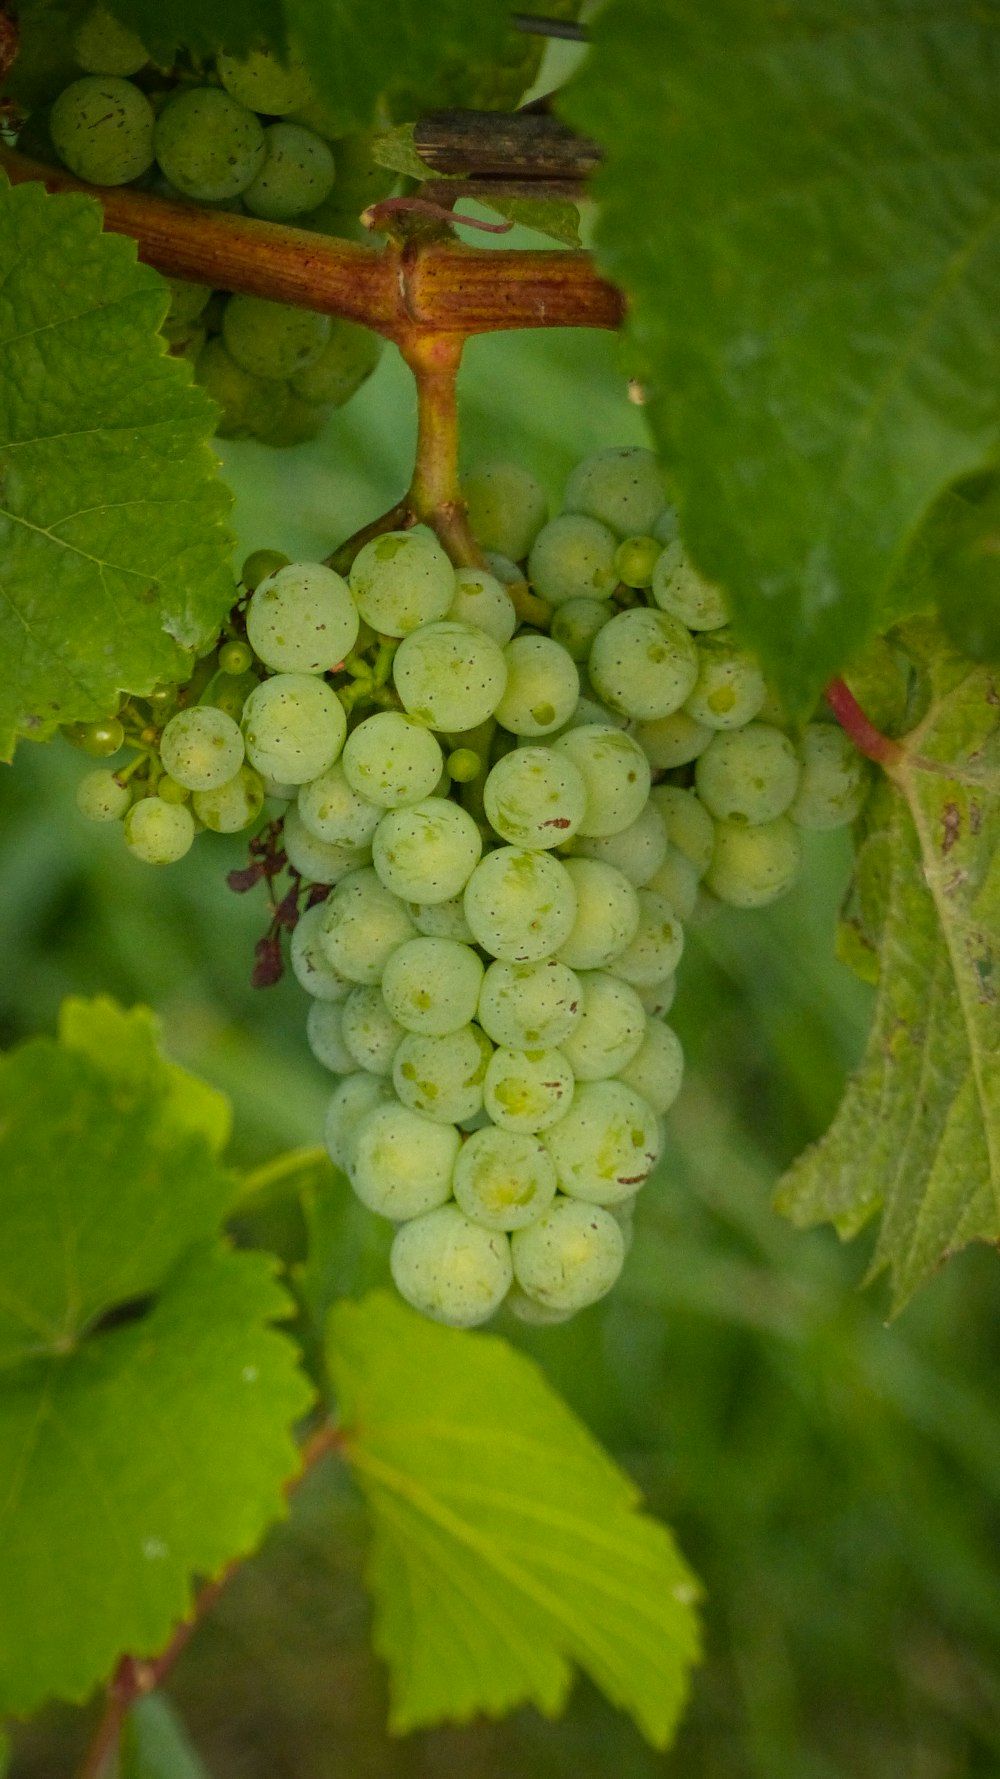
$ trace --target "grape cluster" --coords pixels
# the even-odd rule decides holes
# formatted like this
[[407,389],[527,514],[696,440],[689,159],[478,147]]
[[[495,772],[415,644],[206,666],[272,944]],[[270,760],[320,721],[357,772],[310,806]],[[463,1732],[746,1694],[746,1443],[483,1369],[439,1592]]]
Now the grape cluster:
[[701,901],[758,908],[788,891],[800,867],[800,829],[835,827],[859,812],[866,766],[836,723],[819,720],[788,734],[754,659],[732,636],[724,599],[686,560],[652,453],[625,447],[590,456],[569,477],[562,513],[549,521],[542,488],[516,465],[480,465],[463,483],[470,520],[490,567],[454,566],[430,530],[379,533],[358,550],[346,580],[328,567],[260,553],[243,569],[248,592],[192,701],[163,719],[130,769],[92,771],[80,786],[81,807],[101,821],[124,815],[126,844],[141,858],[164,862],[185,852],[199,824],[229,832],[255,823],[268,796],[283,808],[280,855],[265,832],[242,886],[287,864],[294,881],[275,918],[291,928],[291,966],[312,1000],[306,1027],[313,1055],[339,1077],[325,1125],[328,1151],[366,1207],[397,1224],[390,1264],[399,1292],[424,1313],[464,1327],[486,1320],[504,1300],[525,1319],[559,1319],[605,1295],[623,1264],[636,1194],[656,1164],[684,1062],[668,1013],[687,921]]
[[[333,234],[354,234],[361,210],[388,190],[394,177],[373,165],[368,135],[341,135],[336,118],[327,115],[300,60],[283,63],[263,48],[241,58],[219,54],[213,68],[162,70],[152,66],[140,39],[99,6],[81,22],[72,39],[73,56],[83,73],[28,119],[17,141],[24,151],[63,164],[76,176],[101,187],[135,183],[161,195]],[[170,351],[191,361],[196,379],[221,407],[217,431],[222,437],[251,437],[277,446],[315,437],[329,411],[346,403],[376,367],[383,344],[378,336],[358,325],[250,295],[231,296],[182,280],[170,278],[171,302],[163,329]]]

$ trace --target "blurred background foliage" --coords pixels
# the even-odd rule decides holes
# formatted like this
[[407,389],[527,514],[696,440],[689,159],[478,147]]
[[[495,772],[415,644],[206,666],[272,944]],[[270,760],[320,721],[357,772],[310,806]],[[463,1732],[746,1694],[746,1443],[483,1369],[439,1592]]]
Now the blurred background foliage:
[[[769,1208],[780,1169],[823,1129],[864,1040],[870,993],[833,959],[833,929],[850,862],[844,836],[816,837],[810,869],[791,898],[760,915],[722,911],[691,934],[673,1018],[690,1063],[659,1174],[642,1195],[636,1241],[622,1282],[608,1301],[551,1331],[504,1324],[641,1485],[651,1507],[670,1521],[707,1587],[706,1655],[677,1748],[659,1757],[584,1684],[558,1724],[532,1713],[393,1741],[385,1735],[385,1679],[369,1648],[364,1517],[349,1480],[330,1464],[317,1471],[259,1557],[235,1577],[177,1669],[171,1690],[213,1779],[605,1779],[995,1779],[1000,1767],[1000,1433],[996,1410],[1000,1283],[994,1255],[972,1250],[947,1268],[897,1324],[887,1328],[879,1285],[860,1292],[867,1245],[793,1233]],[[156,872],[127,855],[119,837],[75,817],[73,784],[90,763],[63,745],[23,751],[0,779],[0,1035],[6,1044],[53,1024],[63,995],[105,992],[158,1009],[172,1055],[229,1092],[235,1107],[234,1161],[248,1168],[319,1136],[329,1082],[304,1045],[304,998],[292,980],[262,994],[247,987],[253,941],[266,924],[259,892],[236,898],[224,882],[243,845],[207,835],[179,865]],[[315,444],[280,453],[239,443],[224,447],[240,549],[269,545],[320,556],[398,495],[407,482],[416,422],[412,387],[392,348],[373,379]],[[604,444],[645,439],[613,338],[583,333],[489,337],[469,347],[463,383],[464,456],[515,455],[557,492],[577,457]],[[73,1772],[88,1714],[58,1707],[17,1734],[14,1779],[58,1779]],[[382,1273],[384,1244],[373,1221],[344,1203],[334,1235],[341,1288],[360,1290]],[[240,1226],[243,1239],[274,1240],[292,1261],[302,1255],[302,1223],[279,1209]]]

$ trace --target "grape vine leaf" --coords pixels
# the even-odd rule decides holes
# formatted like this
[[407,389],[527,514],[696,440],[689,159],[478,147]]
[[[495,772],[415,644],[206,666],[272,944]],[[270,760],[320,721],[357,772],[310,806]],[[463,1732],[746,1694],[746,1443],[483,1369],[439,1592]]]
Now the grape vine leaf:
[[[105,1002],[87,1040],[85,1006],[71,1008],[68,1044],[41,1038],[24,1044],[0,1062],[0,1568],[0,1711],[28,1713],[49,1695],[81,1701],[123,1653],[152,1654],[190,1608],[192,1575],[213,1575],[254,1546],[283,1508],[282,1486],[298,1462],[290,1427],[312,1398],[290,1340],[269,1325],[291,1311],[267,1256],[232,1252],[213,1238],[235,1188],[217,1155],[218,1120],[206,1120],[204,1098],[184,1092],[183,1073],[148,1056],[148,1021],[131,1015],[136,1049],[147,1048],[145,1065],[125,1053],[126,1014],[116,1030]],[[113,1039],[99,1063],[93,1053],[103,1033]]]
[[134,243],[102,231],[100,207],[84,195],[49,196],[39,184],[0,188],[0,657],[0,759],[10,760],[18,734],[44,740],[60,722],[95,719],[113,709],[118,691],[147,692],[160,680],[187,679],[193,651],[210,643],[235,597],[224,519],[231,501],[207,442],[214,425],[214,407],[192,381],[189,367],[168,356],[157,330],[169,297],[160,276],[137,263]]
[[657,1748],[667,1747],[684,1699],[688,1672],[698,1653],[695,1582],[664,1526],[638,1511],[637,1491],[550,1388],[534,1364],[498,1338],[433,1325],[382,1291],[333,1307],[329,1328],[329,1362],[340,1405],[345,1453],[367,1498],[375,1529],[368,1574],[376,1602],[375,1645],[391,1667],[391,1728],[400,1732],[442,1721],[503,1712],[528,1701],[552,1716],[566,1703],[574,1660]]
[[207,1770],[191,1744],[182,1722],[167,1697],[161,1692],[155,1692],[138,1699],[129,1709],[121,1740],[118,1779],[208,1779]]
[[906,645],[926,674],[930,695],[926,712],[903,744],[902,755],[868,812],[849,915],[852,962],[868,953],[878,985],[873,1026],[865,1055],[827,1135],[794,1163],[779,1187],[778,1206],[800,1227],[828,1219],[847,1239],[881,1209],[882,1222],[869,1276],[889,1269],[894,1314],[950,1253],[975,1240],[1000,1241],[1000,724],[1000,677],[987,667],[975,666],[944,643],[933,623],[905,626]]
[[684,534],[703,570],[730,591],[738,621],[791,709],[802,712],[875,627],[908,543],[941,489],[995,460],[1000,446],[998,288],[1000,263],[996,178],[1000,149],[1000,11],[971,0],[814,0],[792,7],[763,0],[610,0],[593,21],[592,53],[560,106],[570,122],[601,140],[608,158],[594,185],[601,204],[596,236],[600,268],[627,291],[639,376],[648,384],[650,425],[676,484]]

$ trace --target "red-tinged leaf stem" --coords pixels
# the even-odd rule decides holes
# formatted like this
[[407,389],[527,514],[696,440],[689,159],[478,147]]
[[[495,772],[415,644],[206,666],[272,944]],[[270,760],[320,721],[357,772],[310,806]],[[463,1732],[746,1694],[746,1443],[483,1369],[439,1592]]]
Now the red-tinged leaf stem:
[[905,751],[900,743],[885,735],[872,724],[843,679],[836,678],[826,688],[826,697],[839,722],[860,752],[890,772],[903,760]]

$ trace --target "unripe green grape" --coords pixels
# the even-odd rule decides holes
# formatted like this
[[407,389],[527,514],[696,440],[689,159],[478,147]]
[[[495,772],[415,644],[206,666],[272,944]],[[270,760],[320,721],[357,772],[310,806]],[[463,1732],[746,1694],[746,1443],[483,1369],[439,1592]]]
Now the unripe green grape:
[[699,878],[703,877],[712,859],[715,841],[715,827],[711,817],[699,799],[692,791],[669,785],[656,785],[651,789],[650,797],[661,816],[669,842],[690,861]]
[[397,947],[415,936],[415,929],[403,903],[384,887],[372,867],[360,867],[342,878],[325,904],[322,924],[324,953],[335,969],[355,982],[372,985],[380,981],[389,957]]
[[666,855],[657,870],[644,886],[664,897],[682,922],[689,920],[694,913],[698,902],[699,874],[689,859],[675,846],[669,845]]
[[395,531],[373,538],[358,552],[350,571],[350,589],[362,617],[380,634],[403,638],[423,625],[444,617],[454,597],[454,572],[447,555],[435,537],[422,531]]
[[102,6],[98,4],[77,27],[72,38],[73,56],[76,63],[88,73],[100,75],[129,76],[144,67],[149,58],[148,53],[136,34],[125,27]]
[[550,849],[572,839],[585,815],[586,793],[583,778],[571,760],[557,754],[550,748],[536,746],[517,748],[498,761],[486,778],[483,795],[485,814],[495,832],[508,843],[532,849]]
[[596,635],[588,661],[588,674],[594,689],[607,705],[634,720],[647,721],[666,716],[681,707],[697,682],[699,664],[697,650],[687,629],[669,614],[642,607],[618,614]]
[[472,625],[449,620],[425,623],[402,640],[393,662],[394,686],[407,712],[433,729],[453,734],[475,728],[489,718],[497,708],[507,682],[506,654],[488,633]]
[[734,729],[742,727],[758,714],[766,698],[766,687],[759,665],[751,654],[737,644],[726,629],[700,636],[696,645],[699,665],[698,677],[684,707],[695,720],[715,729]]
[[445,938],[422,936],[407,941],[392,953],[386,964],[382,980],[382,992],[391,1016],[406,1030],[444,1037],[471,1023],[475,1019],[484,972],[481,961],[471,946]]
[[214,87],[193,87],[176,93],[169,99],[156,120],[154,145],[157,162],[168,180],[185,196],[198,201],[226,200],[236,197],[249,185],[261,167],[265,154],[264,132],[256,115],[226,92]]
[[502,652],[507,672],[506,685],[493,713],[502,727],[519,736],[537,738],[548,735],[561,728],[571,715],[579,698],[580,684],[578,669],[567,651],[549,637],[524,634],[516,637]]
[[156,796],[148,796],[133,804],[124,818],[125,843],[135,857],[152,864],[167,864],[179,860],[192,847],[195,831],[194,817],[187,805],[170,805]]
[[311,1053],[322,1066],[339,1075],[350,1076],[359,1066],[344,1042],[342,1024],[345,1003],[314,999],[309,1008],[306,1025],[307,1040]]
[[300,915],[292,934],[289,946],[289,956],[293,972],[301,987],[314,998],[325,1001],[343,1001],[354,985],[328,961],[323,940],[326,905],[320,902],[307,909]]
[[606,602],[584,597],[573,597],[555,608],[550,631],[552,638],[562,646],[577,664],[587,660],[597,635],[615,616],[613,608]]
[[721,589],[700,577],[687,558],[680,540],[667,543],[656,561],[651,580],[651,590],[657,606],[673,615],[693,631],[714,631],[728,623],[730,614],[727,600]]
[[74,747],[94,758],[105,758],[117,753],[124,744],[125,736],[124,726],[116,716],[88,723],[84,722],[63,726],[62,733]]
[[222,711],[212,706],[202,705],[178,712],[165,726],[160,740],[160,756],[165,769],[179,783],[194,791],[212,790],[228,783],[237,773],[244,757],[243,739],[236,723]]
[[297,124],[282,122],[267,127],[264,132],[265,158],[258,172],[240,195],[250,215],[277,222],[291,220],[323,202],[333,187],[335,176],[334,158],[327,144],[315,133]]
[[650,586],[655,565],[662,552],[662,547],[657,539],[650,535],[638,535],[625,538],[615,553],[614,566],[620,581],[629,587],[640,590]]
[[290,866],[304,878],[312,882],[334,885],[338,883],[348,874],[366,866],[370,856],[367,849],[340,843],[327,843],[319,840],[307,829],[295,803],[286,809],[283,820],[283,845]]
[[580,835],[600,837],[620,831],[638,819],[650,793],[650,767],[645,755],[634,738],[609,724],[592,724],[568,730],[551,741],[551,746],[573,762],[583,777],[587,794],[586,814],[578,830]]
[[471,783],[481,774],[483,762],[480,755],[470,748],[457,748],[449,754],[445,763],[448,774],[452,781],[458,783]]
[[62,163],[81,179],[97,185],[121,185],[139,177],[153,163],[154,113],[144,94],[129,81],[110,75],[88,75],[66,87],[51,107],[48,124],[53,145]]
[[329,335],[321,353],[314,362],[293,376],[291,382],[292,391],[311,405],[341,407],[352,397],[374,371],[381,357],[384,343],[380,337],[367,328],[341,318],[332,318]]
[[553,1312],[567,1314],[577,1311],[604,1297],[616,1282],[625,1259],[625,1240],[621,1229],[613,1216],[603,1208],[558,1196],[548,1210],[529,1227],[515,1232],[511,1240],[514,1276],[528,1299]]
[[572,1319],[575,1312],[571,1309],[561,1310],[548,1307],[526,1293],[515,1280],[505,1300],[504,1307],[520,1321],[530,1326],[544,1327],[555,1326]]
[[323,680],[311,674],[279,673],[259,685],[246,701],[243,723],[248,758],[263,776],[292,784],[306,783],[320,775],[340,754],[346,734],[346,716],[334,690]]
[[364,1117],[377,1107],[388,1103],[388,1090],[383,1080],[364,1071],[346,1076],[338,1085],[329,1101],[324,1130],[324,1142],[332,1162],[346,1174],[349,1170],[357,1131]]
[[178,804],[188,801],[192,794],[189,787],[183,785],[164,771],[156,782],[156,793],[164,802]]
[[252,666],[254,659],[253,651],[246,642],[232,638],[221,646],[218,653],[219,668],[226,675],[242,675]]
[[256,673],[248,671],[230,675],[220,670],[209,683],[202,694],[199,703],[209,705],[223,712],[236,723],[240,723],[247,699],[260,683],[259,677]]
[[357,795],[385,809],[414,804],[431,795],[443,773],[444,757],[434,736],[410,716],[386,710],[363,720],[348,736],[343,753],[343,766],[347,782]]
[[490,1118],[498,1128],[527,1134],[543,1130],[562,1118],[572,1101],[575,1085],[574,1073],[565,1054],[559,1049],[536,1051],[513,1050],[501,1047],[494,1051],[485,1074],[483,1102]]
[[756,721],[739,730],[718,733],[695,767],[695,784],[698,796],[715,820],[755,824],[772,820],[786,812],[795,795],[801,774],[800,761],[791,742],[780,730]]
[[869,770],[866,762],[845,733],[834,724],[814,723],[807,726],[799,744],[801,775],[796,795],[787,812],[798,827],[819,831],[828,831],[852,822],[860,811],[869,785]]
[[479,1027],[471,1023],[441,1037],[413,1031],[404,1037],[396,1052],[393,1065],[393,1084],[402,1103],[436,1120],[449,1124],[463,1122],[475,1116],[483,1104],[483,1084],[493,1047]]
[[258,584],[249,601],[246,618],[248,640],[258,657],[274,671],[319,674],[332,669],[344,660],[356,641],[360,619],[346,582],[331,569],[319,562],[299,562],[286,565]]
[[484,550],[496,551],[517,562],[527,555],[547,516],[547,502],[544,490],[531,474],[518,465],[499,460],[489,460],[474,465],[461,479],[461,490],[466,503],[470,528]]
[[254,436],[267,426],[275,413],[288,401],[288,387],[279,379],[253,376],[235,361],[221,339],[213,338],[208,340],[196,357],[194,369],[195,380],[223,410],[215,427],[219,437],[234,438]]
[[460,895],[452,900],[431,904],[407,903],[407,909],[419,933],[427,937],[451,939],[456,942],[471,945],[473,941],[473,936],[465,918],[463,900]]
[[662,718],[637,725],[634,734],[653,767],[659,770],[667,770],[689,763],[699,757],[708,745],[716,731],[692,717],[686,710],[680,709]]
[[511,1286],[512,1274],[509,1239],[502,1231],[489,1230],[467,1218],[457,1205],[447,1204],[405,1224],[396,1234],[390,1256],[391,1273],[401,1296],[412,1306],[433,1319],[455,1327],[473,1327],[487,1320],[497,1309]]
[[225,54],[217,55],[216,68],[223,87],[243,106],[253,111],[274,116],[284,115],[308,104],[315,95],[310,76],[303,60],[294,53],[286,60],[280,59],[272,47],[262,46],[241,57]]
[[224,343],[234,361],[253,376],[275,380],[287,379],[316,361],[327,341],[330,327],[329,318],[305,309],[249,295],[237,294],[229,298],[224,312],[222,332]]
[[196,815],[204,827],[216,832],[227,833],[239,832],[252,825],[262,810],[265,792],[260,776],[251,766],[244,764],[233,778],[218,788],[194,792],[193,807]]
[[519,565],[501,552],[484,550],[485,561],[491,574],[506,587],[525,584],[525,574]]
[[640,914],[637,890],[623,873],[606,862],[573,856],[565,861],[565,868],[571,880],[576,898],[576,914],[573,926],[558,951],[559,959],[575,970],[598,970],[622,953],[638,931]]
[[617,1071],[617,1078],[641,1096],[660,1117],[664,1116],[676,1099],[682,1083],[684,1060],[682,1047],[676,1033],[660,1019],[648,1018],[642,1043],[628,1063]]
[[551,957],[535,964],[511,964],[498,960],[491,964],[482,981],[478,1007],[479,1022],[493,1041],[509,1050],[557,1050],[578,1024],[582,1011],[582,991],[579,977],[569,966]]
[[453,1188],[458,1206],[476,1223],[488,1229],[511,1231],[531,1224],[548,1208],[556,1194],[556,1171],[544,1146],[532,1135],[488,1126],[471,1134],[460,1150],[454,1169]]
[[109,769],[99,768],[88,773],[79,781],[76,791],[76,804],[81,814],[87,819],[96,823],[116,822],[124,817],[132,800],[128,782],[124,783]]
[[586,597],[601,600],[609,599],[618,583],[614,562],[617,541],[613,532],[593,518],[571,514],[562,514],[542,527],[533,543],[528,560],[528,576],[536,592],[555,607],[571,598]]
[[382,808],[357,794],[348,783],[342,760],[338,760],[315,779],[301,786],[298,793],[299,812],[306,827],[318,840],[332,844],[344,844],[356,847],[369,847],[384,812]]
[[764,906],[784,895],[793,886],[801,868],[801,842],[797,828],[786,816],[751,827],[717,822],[713,858],[704,880],[707,888],[722,901],[739,908],[754,908]]
[[646,803],[635,821],[612,835],[577,838],[572,849],[575,855],[604,863],[613,867],[624,875],[632,885],[638,888],[648,883],[662,864],[667,854],[668,842],[662,817],[652,801]]
[[670,1013],[676,997],[676,976],[672,974],[661,981],[650,985],[638,985],[637,991],[648,1016],[655,1020],[663,1019]]
[[240,574],[240,581],[251,593],[264,580],[289,564],[289,558],[279,550],[261,549],[250,553],[245,559]]
[[628,946],[609,962],[608,970],[636,986],[647,986],[674,972],[683,952],[684,940],[683,929],[674,909],[659,892],[646,888],[636,891],[641,912],[638,929]]
[[580,975],[583,1003],[581,1019],[563,1045],[563,1053],[578,1081],[591,1081],[618,1075],[639,1051],[646,1033],[646,1014],[636,990],[615,976],[601,971],[589,971]]
[[482,837],[474,818],[459,804],[433,796],[418,803],[385,812],[372,841],[372,861],[382,883],[405,901],[425,904],[453,899],[463,890],[482,854]]
[[404,1035],[404,1029],[393,1017],[378,985],[359,985],[352,990],[342,1008],[341,1036],[351,1058],[350,1068],[361,1067],[374,1074],[387,1076],[391,1074],[395,1052]]
[[591,454],[576,466],[566,484],[563,502],[566,513],[587,514],[625,538],[651,533],[664,505],[663,481],[655,455],[642,447],[612,447]]
[[202,315],[212,294],[210,286],[170,277],[167,281],[171,294],[170,306],[163,325],[165,329],[190,323]]
[[610,1204],[633,1195],[652,1171],[660,1154],[661,1138],[657,1114],[643,1098],[621,1082],[612,1079],[580,1082],[566,1115],[544,1131],[542,1139],[555,1164],[560,1189],[572,1197],[594,1204]]
[[503,847],[487,854],[472,874],[465,889],[463,903],[466,920],[477,943],[494,956],[513,963],[536,962],[558,951],[571,932],[576,914],[576,896],[568,870],[545,851]]
[[453,599],[445,617],[481,628],[503,648],[513,638],[517,625],[517,616],[512,602],[503,584],[488,571],[469,567],[462,567],[455,570]]

